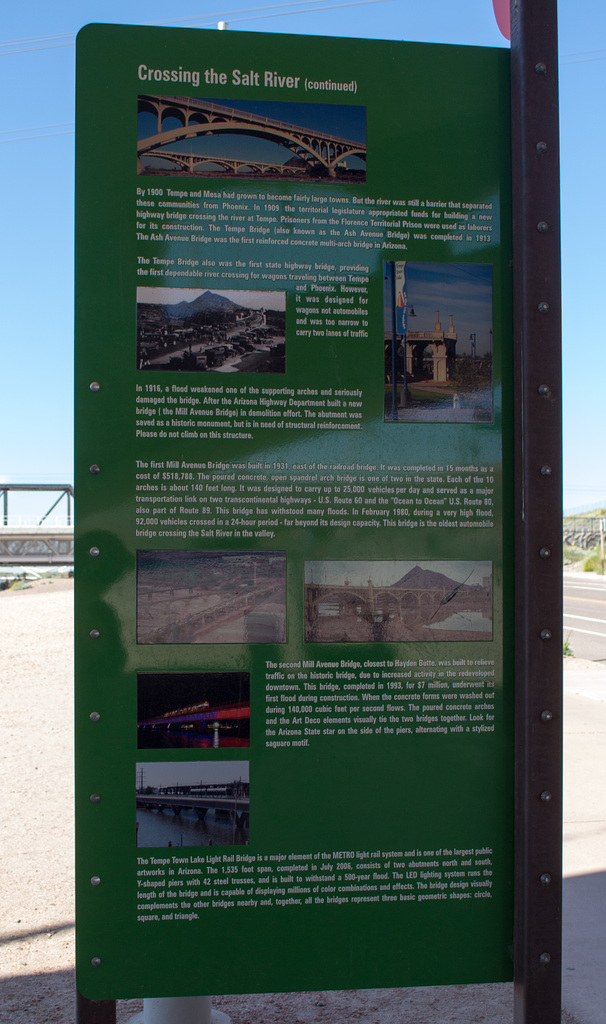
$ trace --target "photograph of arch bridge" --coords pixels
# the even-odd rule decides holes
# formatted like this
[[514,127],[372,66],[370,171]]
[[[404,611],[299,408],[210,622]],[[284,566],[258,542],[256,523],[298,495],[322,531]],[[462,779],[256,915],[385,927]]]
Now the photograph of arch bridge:
[[322,180],[362,182],[366,181],[366,108],[358,106],[257,101],[240,101],[226,105],[209,99],[145,94],[138,97],[137,173],[145,175],[228,178],[255,178],[318,181]]
[[492,639],[492,563],[485,561],[433,561],[429,562],[379,561],[305,562],[305,639],[309,642],[467,641]]

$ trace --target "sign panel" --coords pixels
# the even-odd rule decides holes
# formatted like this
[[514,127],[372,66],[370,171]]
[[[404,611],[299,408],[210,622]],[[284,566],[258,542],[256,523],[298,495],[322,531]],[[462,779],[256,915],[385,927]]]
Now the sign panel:
[[77,266],[77,589],[78,987],[88,999],[478,982],[510,979],[512,928],[512,683],[511,516],[511,240],[508,54],[497,49],[97,25],[82,30],[78,42]]

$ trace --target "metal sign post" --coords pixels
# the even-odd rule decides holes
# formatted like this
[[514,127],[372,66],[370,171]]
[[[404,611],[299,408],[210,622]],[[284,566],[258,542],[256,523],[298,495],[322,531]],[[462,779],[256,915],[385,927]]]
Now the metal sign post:
[[513,0],[512,5],[512,101],[514,232],[514,331],[516,418],[516,502],[515,525],[516,579],[516,874],[515,1001],[516,1024],[555,1024],[560,1021],[561,993],[562,702],[561,365],[557,0]]

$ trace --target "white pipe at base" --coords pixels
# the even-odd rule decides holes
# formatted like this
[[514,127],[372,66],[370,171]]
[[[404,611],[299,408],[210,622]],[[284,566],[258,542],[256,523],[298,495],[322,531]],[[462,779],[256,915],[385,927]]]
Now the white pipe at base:
[[175,997],[144,999],[144,1011],[131,1018],[129,1024],[231,1024],[231,1018],[220,1010],[212,1009],[210,996],[202,997]]

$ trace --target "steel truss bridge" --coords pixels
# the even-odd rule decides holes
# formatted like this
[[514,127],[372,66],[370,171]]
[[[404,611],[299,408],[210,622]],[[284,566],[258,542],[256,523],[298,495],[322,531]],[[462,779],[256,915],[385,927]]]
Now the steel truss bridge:
[[[72,485],[54,484],[1,484],[0,489],[3,508],[0,529],[0,562],[4,565],[72,565],[74,561],[74,534],[72,522],[72,510],[74,494]],[[59,496],[38,522],[32,525],[11,525],[8,507],[8,493],[15,492],[58,492]],[[66,525],[52,525],[46,522],[63,498],[66,502]]]
[[[183,153],[172,152],[164,147],[189,139],[224,134],[251,136],[274,142],[284,147],[304,164],[291,173],[308,169],[335,178],[348,158],[354,156],[366,161],[366,146],[360,143],[245,111],[202,100],[184,97],[167,97],[147,94],[139,96],[138,113],[153,113],[157,119],[157,133],[137,142],[138,173],[147,173],[142,156],[153,156],[174,159],[175,163],[191,173],[194,165],[185,167]],[[235,172],[249,166],[254,170],[279,166],[211,156],[194,156],[195,161],[216,163]],[[163,123],[169,116],[180,121],[179,127],[163,130]]]

